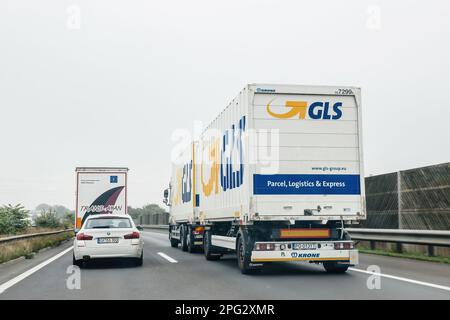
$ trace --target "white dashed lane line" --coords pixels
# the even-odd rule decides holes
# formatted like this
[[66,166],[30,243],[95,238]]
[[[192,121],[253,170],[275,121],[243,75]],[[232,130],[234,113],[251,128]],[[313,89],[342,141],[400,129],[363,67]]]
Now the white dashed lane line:
[[178,261],[172,258],[166,254],[162,252],[158,252],[158,256],[159,255],[168,261],[172,263],[178,263]]

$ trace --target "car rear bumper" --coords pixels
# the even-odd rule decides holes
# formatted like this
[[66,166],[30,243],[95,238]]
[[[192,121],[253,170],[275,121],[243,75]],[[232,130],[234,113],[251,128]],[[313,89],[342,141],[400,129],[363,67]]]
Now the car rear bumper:
[[74,246],[74,255],[76,260],[80,260],[87,256],[91,259],[104,258],[138,258],[142,255],[143,245],[131,245],[129,246],[103,247],[80,247]]
[[358,250],[354,249],[350,250],[322,250],[295,250],[273,251],[252,251],[251,261],[255,263],[262,262],[287,261],[309,261],[314,262],[335,261],[343,264],[354,265],[358,264]]

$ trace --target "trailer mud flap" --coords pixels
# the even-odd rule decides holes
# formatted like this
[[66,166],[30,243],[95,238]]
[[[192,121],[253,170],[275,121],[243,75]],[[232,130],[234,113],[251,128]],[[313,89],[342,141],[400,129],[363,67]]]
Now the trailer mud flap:
[[350,253],[350,263],[351,265],[355,265],[359,264],[359,254],[358,250],[351,250]]

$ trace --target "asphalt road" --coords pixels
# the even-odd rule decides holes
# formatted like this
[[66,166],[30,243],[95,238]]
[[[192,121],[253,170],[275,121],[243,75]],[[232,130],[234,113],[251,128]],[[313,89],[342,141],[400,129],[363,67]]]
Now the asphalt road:
[[[221,261],[206,261],[202,253],[191,254],[183,252],[179,249],[171,248],[166,234],[161,231],[144,231],[144,264],[141,268],[122,261],[110,261],[96,262],[81,270],[80,289],[67,287],[67,279],[73,275],[68,273],[73,260],[71,250],[48,264],[48,259],[71,247],[71,242],[39,254],[34,259],[16,261],[0,265],[0,293],[0,299],[232,299],[264,299],[268,300],[285,299],[450,299],[450,265],[372,255],[360,255],[360,265],[344,274],[338,275],[326,274],[321,266],[305,263],[275,263],[268,266],[261,273],[254,275],[242,275],[238,269],[236,259],[233,255],[225,256]],[[379,289],[369,289],[367,285],[368,278],[372,275],[363,272],[371,265],[379,266],[382,275]],[[23,273],[45,261],[47,264],[24,279]],[[437,284],[443,287],[432,287]]]

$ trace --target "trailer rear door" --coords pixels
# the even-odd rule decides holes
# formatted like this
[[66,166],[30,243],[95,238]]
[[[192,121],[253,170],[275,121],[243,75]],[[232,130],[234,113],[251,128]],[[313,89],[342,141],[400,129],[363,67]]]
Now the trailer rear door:
[[256,160],[253,172],[253,191],[255,210],[261,218],[276,219],[280,218],[287,219],[294,216],[312,216],[320,219],[327,216],[336,218],[356,216],[360,217],[364,215],[364,187],[361,149],[359,95],[359,89],[353,89],[349,95],[338,95],[330,88],[325,88],[323,92],[302,94],[298,93],[255,93],[253,100],[253,126],[256,130],[256,142],[250,145],[250,151]]

